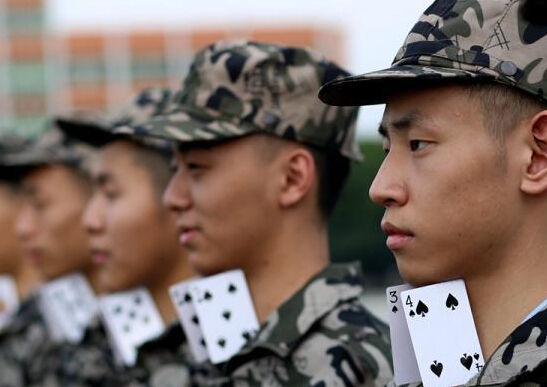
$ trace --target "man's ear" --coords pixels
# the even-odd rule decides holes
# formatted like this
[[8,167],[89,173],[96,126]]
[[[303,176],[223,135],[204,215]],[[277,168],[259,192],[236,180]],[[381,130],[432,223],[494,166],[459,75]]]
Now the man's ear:
[[528,162],[521,184],[521,190],[529,194],[541,194],[547,191],[547,111],[542,111],[535,116],[531,121],[530,127],[532,137],[531,148],[531,156]]
[[302,147],[294,147],[287,152],[285,156],[283,172],[283,180],[279,197],[279,204],[283,207],[291,207],[302,201],[312,189],[315,177],[315,165],[313,156],[310,151]]

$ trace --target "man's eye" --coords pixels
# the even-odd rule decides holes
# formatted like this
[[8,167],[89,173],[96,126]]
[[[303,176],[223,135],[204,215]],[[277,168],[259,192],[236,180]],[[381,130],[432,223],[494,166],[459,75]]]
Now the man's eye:
[[411,151],[418,151],[423,149],[428,143],[427,141],[419,140],[410,140],[409,144]]
[[188,170],[193,171],[199,170],[204,168],[204,166],[200,164],[196,163],[189,162],[188,164],[187,162],[187,168]]

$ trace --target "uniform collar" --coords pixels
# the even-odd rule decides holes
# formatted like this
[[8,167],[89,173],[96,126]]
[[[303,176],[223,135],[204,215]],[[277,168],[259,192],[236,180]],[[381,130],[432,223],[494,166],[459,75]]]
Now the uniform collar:
[[543,309],[528,319],[514,330],[508,338],[499,346],[476,379],[477,385],[485,385],[499,383],[504,383],[519,376],[520,374],[531,371],[541,363],[547,359],[547,304]]
[[31,293],[20,305],[17,311],[12,320],[2,333],[2,335],[9,334],[14,334],[23,330],[27,328],[30,323],[35,322],[39,322],[44,324],[43,318],[39,306],[39,298],[38,293]]
[[363,293],[363,276],[358,262],[349,264],[331,264],[318,274],[313,277],[309,282],[272,314],[262,326],[254,340],[249,343],[235,356],[226,364],[229,368],[249,357],[255,356],[257,352],[273,352],[281,357],[287,357],[298,345],[311,328],[330,312],[341,304],[358,298]]

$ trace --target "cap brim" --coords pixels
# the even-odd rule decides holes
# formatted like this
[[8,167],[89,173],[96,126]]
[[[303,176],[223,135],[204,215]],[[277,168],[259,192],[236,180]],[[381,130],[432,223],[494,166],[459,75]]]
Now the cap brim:
[[122,137],[118,134],[113,133],[110,129],[105,126],[98,123],[83,119],[76,119],[61,117],[55,119],[55,124],[70,138],[85,143],[94,147],[101,147]]
[[412,65],[401,65],[378,71],[339,79],[329,82],[320,89],[319,94],[320,100],[327,104],[337,106],[351,106],[372,105],[385,103],[393,94],[418,89],[444,85],[450,83],[469,83],[481,81],[491,81],[495,79],[492,75],[457,69],[430,66]]
[[[131,128],[133,136],[142,137],[154,137],[177,142],[179,144],[184,144],[188,145],[195,144],[209,143],[227,140],[247,135],[259,131],[254,125],[244,122],[233,123],[222,119],[215,119],[211,117],[204,117],[178,109],[174,111],[154,118],[147,122],[136,127]],[[116,133],[124,134],[123,130],[116,129]]]

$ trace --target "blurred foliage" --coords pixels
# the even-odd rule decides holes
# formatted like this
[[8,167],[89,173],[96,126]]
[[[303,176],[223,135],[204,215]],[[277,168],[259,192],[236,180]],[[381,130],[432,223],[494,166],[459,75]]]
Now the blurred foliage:
[[384,158],[384,153],[379,141],[366,141],[360,144],[365,158],[364,163],[353,163],[350,175],[338,204],[331,218],[329,226],[330,231],[331,253],[333,261],[361,261],[364,270],[367,277],[375,279],[381,284],[385,278],[393,276],[396,271],[393,257],[385,244],[385,236],[380,227],[380,222],[384,212],[383,208],[372,203],[368,195],[369,188]]

